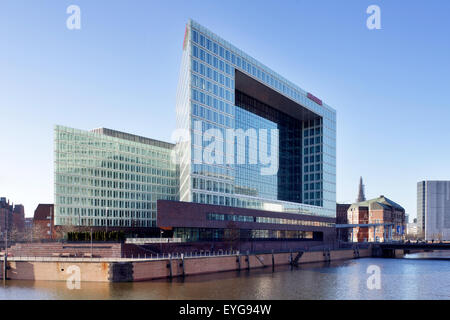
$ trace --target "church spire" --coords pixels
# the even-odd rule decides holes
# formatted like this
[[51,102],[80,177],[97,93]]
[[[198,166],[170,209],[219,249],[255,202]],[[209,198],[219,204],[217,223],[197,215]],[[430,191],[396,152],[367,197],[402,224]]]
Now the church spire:
[[359,190],[358,195],[357,202],[361,202],[366,201],[364,190],[364,186],[362,177],[360,177]]

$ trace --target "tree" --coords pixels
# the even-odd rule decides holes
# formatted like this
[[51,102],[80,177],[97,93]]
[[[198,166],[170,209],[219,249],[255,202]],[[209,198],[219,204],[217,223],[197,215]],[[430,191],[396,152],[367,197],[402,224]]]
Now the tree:
[[28,238],[27,240],[32,241],[47,239],[49,236],[48,232],[50,231],[50,228],[45,225],[47,224],[42,223],[38,223],[34,222],[33,225],[31,234]]
[[22,231],[21,231],[15,226],[13,226],[9,231],[8,236],[9,240],[13,242],[22,241],[24,241],[26,236],[26,233]]
[[224,241],[229,245],[231,250],[233,250],[233,247],[236,248],[239,246],[240,240],[240,229],[239,229],[234,221],[230,221],[227,225],[226,229],[224,231]]
[[418,231],[416,235],[416,238],[419,240],[424,240],[425,238],[424,232],[422,231]]
[[56,238],[61,239],[67,238],[67,234],[70,232],[74,232],[79,230],[82,227],[78,227],[70,223],[71,224],[61,225],[57,226],[55,229]]

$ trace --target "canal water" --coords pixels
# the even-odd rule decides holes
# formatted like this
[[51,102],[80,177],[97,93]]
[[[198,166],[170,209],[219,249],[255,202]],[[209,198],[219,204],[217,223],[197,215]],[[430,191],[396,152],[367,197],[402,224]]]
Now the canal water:
[[184,279],[162,280],[133,283],[81,283],[81,288],[69,288],[66,282],[26,281],[8,281],[0,284],[0,299],[270,299],[438,299],[450,299],[450,252],[410,254],[402,259],[367,258],[323,264],[307,264],[293,269],[289,266],[277,267],[274,273],[270,268],[237,272],[227,272],[208,275],[189,276]]

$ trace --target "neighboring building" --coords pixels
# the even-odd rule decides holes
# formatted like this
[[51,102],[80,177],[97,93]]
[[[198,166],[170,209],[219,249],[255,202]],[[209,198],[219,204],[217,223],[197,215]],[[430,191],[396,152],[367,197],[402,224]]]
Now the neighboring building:
[[24,206],[19,204],[15,205],[9,203],[5,197],[0,197],[0,232],[4,233],[4,231],[8,230],[9,234],[17,238],[25,231],[24,224],[25,219],[24,214]]
[[12,207],[6,199],[7,198],[1,197],[0,200],[0,232],[3,232],[2,233],[6,230],[11,230],[12,222],[13,221],[12,216],[13,209]]
[[13,215],[13,224],[18,232],[23,233],[25,230],[25,213],[24,206],[20,204],[14,206]]
[[30,218],[25,218],[25,224],[24,222],[25,228],[25,232],[28,234],[32,234],[33,226],[33,218],[28,217]]
[[[310,93],[302,89],[191,19],[186,27],[179,84],[177,95],[177,127],[189,135],[178,142],[177,151],[181,160],[180,169],[180,201],[305,214],[336,218],[336,111]],[[275,151],[278,170],[273,174],[264,175],[260,169],[270,167],[255,160],[262,150],[256,140],[264,141]],[[205,139],[215,129],[215,135],[223,138],[216,139],[229,147],[216,151],[214,161],[205,161],[204,152],[211,143]],[[248,134],[242,135],[244,139],[226,136],[230,131],[235,133],[239,128]],[[255,133],[260,129],[279,129],[279,137],[265,132]],[[246,149],[239,155],[241,148]]]
[[407,226],[407,234],[409,237],[416,238],[418,234],[418,228],[417,219],[414,219],[412,223],[408,223]]
[[175,238],[179,238],[187,242],[212,242],[223,245],[229,242],[234,242],[229,245],[242,251],[249,250],[296,249],[307,246],[308,247],[324,243],[335,242],[335,218],[321,217],[289,213],[273,212],[265,210],[260,210],[241,208],[234,208],[226,206],[202,204],[174,201],[158,200],[158,226],[165,230],[170,230]]
[[361,225],[350,230],[349,240],[353,242],[383,242],[389,240],[403,240],[406,231],[405,214],[405,209],[396,203],[382,195],[374,199],[352,204],[348,210],[348,223]]
[[[336,224],[338,224],[343,225],[348,224],[348,209],[350,208],[351,204],[341,204],[337,203],[336,206]],[[349,238],[349,233],[348,229],[341,228],[343,229],[337,229],[337,238],[338,240],[347,242]]]
[[32,231],[32,240],[40,240],[45,239],[49,240],[55,238],[54,217],[54,204],[39,204],[36,209],[34,213]]
[[178,200],[178,180],[177,167],[171,159],[171,153],[174,145],[164,142],[103,128],[94,130],[90,132],[55,125],[55,204],[54,208],[55,226],[61,225],[68,226],[84,226],[104,228],[149,228],[156,227],[156,203],[157,199]]
[[417,183],[417,211],[418,237],[423,238],[426,240],[450,240],[450,181],[422,181]]

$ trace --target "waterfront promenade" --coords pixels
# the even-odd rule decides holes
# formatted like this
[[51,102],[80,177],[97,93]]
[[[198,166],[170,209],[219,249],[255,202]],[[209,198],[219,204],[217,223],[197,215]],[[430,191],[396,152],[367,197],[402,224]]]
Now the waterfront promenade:
[[[120,258],[50,257],[8,257],[7,268],[7,278],[11,280],[44,280],[65,281],[72,276],[75,269],[79,271],[80,281],[97,282],[128,282],[167,278],[173,278],[193,275],[231,271],[247,270],[261,268],[272,268],[274,271],[276,266],[345,260],[371,256],[371,249],[341,249],[337,250],[297,251],[270,253],[241,253],[237,251],[210,252],[191,254],[168,254],[162,255]],[[3,261],[1,265],[3,271]]]

